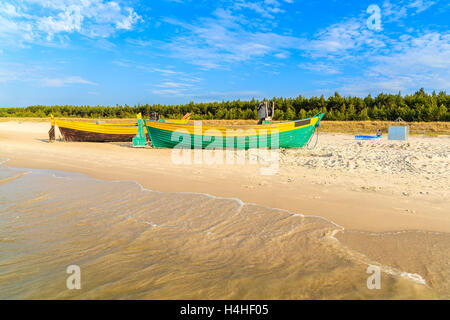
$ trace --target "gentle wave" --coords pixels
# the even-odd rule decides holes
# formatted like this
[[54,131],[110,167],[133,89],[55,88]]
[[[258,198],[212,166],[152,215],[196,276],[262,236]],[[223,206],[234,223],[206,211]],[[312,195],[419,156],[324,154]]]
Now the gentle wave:
[[[22,278],[35,283],[48,276],[27,271],[35,261],[23,262],[11,248],[20,248],[32,255],[34,249],[48,254],[61,251],[70,252],[61,262],[68,263],[71,257],[85,256],[85,262],[101,276],[100,268],[108,265],[101,259],[107,259],[144,275],[135,279],[124,273],[111,280],[92,280],[96,285],[85,291],[80,297],[120,297],[155,298],[157,291],[166,297],[205,298],[213,297],[224,298],[316,298],[427,297],[434,296],[433,291],[419,289],[413,285],[396,284],[406,292],[393,291],[373,294],[362,289],[354,293],[344,291],[352,285],[345,283],[334,292],[319,288],[317,297],[312,291],[318,278],[322,279],[324,289],[341,276],[351,283],[357,281],[360,286],[364,285],[365,270],[368,265],[378,265],[388,277],[389,283],[396,283],[402,278],[431,290],[423,275],[405,271],[379,262],[341,242],[336,236],[347,233],[343,227],[325,218],[247,203],[235,198],[223,198],[208,194],[188,192],[182,193],[161,192],[145,188],[136,181],[104,181],[81,174],[41,169],[16,169],[2,165],[0,171],[29,172],[5,183],[0,189],[16,198],[0,199],[0,217],[10,229],[0,229],[0,247],[7,254],[0,261],[0,274],[6,273],[10,280],[7,291],[0,290],[0,297],[35,297],[42,291],[43,283],[27,290],[17,287],[24,284]],[[179,269],[179,262],[195,252],[199,259],[217,273],[216,281],[204,281],[189,272],[189,267],[203,277],[211,271],[188,259],[186,269]],[[145,282],[146,268],[141,268],[142,261],[150,264],[148,268],[165,274],[162,286],[148,283],[143,290],[134,287],[140,280]],[[309,278],[297,273],[294,278],[305,285],[305,291],[281,280],[260,275],[271,270],[280,276],[290,277],[301,269],[313,274]],[[59,289],[47,290],[47,297],[72,297]],[[49,230],[57,231],[54,239],[49,234],[36,241],[30,238]],[[155,238],[134,222],[144,224],[157,232],[159,237]],[[120,248],[132,255],[136,259],[118,258]],[[275,291],[255,290],[258,286],[266,287],[267,281]],[[51,260],[40,257],[39,261],[53,269]],[[154,264],[164,266],[173,274],[166,274]],[[228,289],[215,282],[231,282]],[[168,252],[159,251],[157,244],[164,245]],[[129,286],[123,286],[122,279],[129,279]],[[83,242],[82,245],[73,245],[74,240]],[[360,232],[365,237],[375,233]],[[193,292],[189,291],[192,284],[197,288]],[[8,193],[6,185],[15,191]],[[79,227],[82,231],[83,239],[77,231]],[[166,258],[171,255],[176,264]],[[97,238],[96,233],[103,234],[103,238]],[[156,253],[146,257],[147,251]],[[107,288],[116,288],[113,294]],[[5,265],[9,265],[6,271],[1,270]],[[71,219],[71,225],[63,224]],[[238,275],[240,267],[244,275]],[[351,271],[358,274],[345,275]],[[282,264],[287,270],[279,269]]]

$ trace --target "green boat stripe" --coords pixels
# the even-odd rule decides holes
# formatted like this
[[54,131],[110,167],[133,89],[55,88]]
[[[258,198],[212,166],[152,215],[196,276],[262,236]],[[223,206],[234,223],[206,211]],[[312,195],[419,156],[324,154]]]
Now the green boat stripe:
[[[316,126],[311,124],[311,119],[296,120],[296,129],[276,133],[272,133],[265,135],[239,136],[209,136],[197,135],[189,133],[184,133],[146,126],[153,146],[157,148],[172,148],[176,147],[193,148],[207,148],[211,143],[213,148],[230,148],[243,149],[256,148],[277,147],[276,145],[272,145],[272,136],[278,136],[278,148],[301,148],[307,143],[314,132]],[[174,132],[179,137],[179,141],[172,141]],[[322,113],[319,118],[319,122],[323,115]]]

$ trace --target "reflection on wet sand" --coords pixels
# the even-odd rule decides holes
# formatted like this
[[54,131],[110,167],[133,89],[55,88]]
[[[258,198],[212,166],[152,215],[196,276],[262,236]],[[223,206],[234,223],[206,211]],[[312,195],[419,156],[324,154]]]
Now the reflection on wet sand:
[[[43,170],[13,169],[0,165],[0,294],[0,298],[15,299],[80,298],[111,299],[311,299],[350,298],[380,299],[449,298],[449,262],[450,234],[421,232],[375,234],[353,231],[345,231],[338,225],[319,217],[305,216],[281,210],[243,203],[236,199],[223,199],[201,194],[177,193],[164,193],[146,190],[134,182],[105,182],[81,175]],[[368,275],[366,271],[369,264],[381,266],[382,274],[380,290],[369,290],[366,285]],[[81,270],[81,290],[67,290],[66,285],[68,265],[79,265]]]

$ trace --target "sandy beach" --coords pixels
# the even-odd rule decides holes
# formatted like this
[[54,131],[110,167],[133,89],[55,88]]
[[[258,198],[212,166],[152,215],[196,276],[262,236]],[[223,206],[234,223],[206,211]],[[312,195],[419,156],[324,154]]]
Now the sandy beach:
[[[321,217],[343,232],[332,232],[332,236],[352,252],[353,259],[367,262],[374,261],[398,270],[391,274],[405,272],[418,275],[442,297],[450,296],[449,272],[450,250],[450,137],[411,136],[408,142],[391,142],[385,136],[381,142],[362,141],[357,143],[352,135],[344,134],[321,133],[315,149],[293,149],[280,151],[278,172],[272,175],[260,175],[261,164],[175,164],[172,160],[172,150],[147,148],[143,149],[133,149],[130,143],[82,143],[48,142],[49,123],[23,122],[0,122],[0,157],[8,167],[48,169],[85,174],[94,178],[109,181],[135,181],[147,189],[165,192],[184,192],[188,198],[192,193],[207,194],[222,198],[239,198],[242,202],[269,208],[277,208],[312,217]],[[223,295],[230,298],[263,298],[268,296],[248,295]],[[429,293],[423,293],[421,297],[436,297]],[[348,297],[326,295],[324,297]],[[284,297],[280,294],[271,297]]]
[[170,149],[134,149],[128,143],[66,143],[62,142],[48,143],[49,123],[23,122],[1,122],[0,127],[0,157],[10,160],[7,165],[26,168],[42,168],[84,173],[95,178],[107,180],[135,180],[147,188],[160,191],[209,193],[216,196],[239,199],[243,201],[308,214],[322,216],[348,229],[373,231],[419,230],[450,232],[450,149],[450,136],[431,137],[423,136],[411,136],[408,142],[387,141],[387,136],[380,142],[356,142],[352,135],[321,133],[317,147],[313,150],[303,149],[280,150],[279,171],[273,175],[261,176],[259,164],[234,164],[173,164]]

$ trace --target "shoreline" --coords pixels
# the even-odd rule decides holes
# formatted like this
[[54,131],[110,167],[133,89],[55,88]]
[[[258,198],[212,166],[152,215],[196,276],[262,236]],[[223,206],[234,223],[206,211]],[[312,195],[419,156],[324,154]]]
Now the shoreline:
[[[447,265],[450,254],[450,213],[448,177],[450,138],[413,138],[407,143],[393,143],[385,141],[374,143],[356,143],[350,135],[322,133],[317,148],[313,150],[301,149],[280,150],[279,169],[275,175],[263,176],[260,172],[261,164],[174,164],[171,149],[134,149],[127,143],[84,143],[48,142],[47,124],[0,124],[0,162],[3,166],[21,169],[41,169],[78,174],[105,182],[118,182],[115,192],[119,201],[122,193],[143,191],[173,193],[174,197],[162,194],[158,199],[185,199],[178,207],[194,205],[196,209],[185,219],[194,219],[201,226],[206,212],[222,212],[209,217],[217,233],[191,232],[184,218],[177,223],[185,233],[179,234],[164,228],[152,228],[177,213],[166,209],[171,206],[162,201],[156,209],[162,212],[149,220],[149,225],[135,222],[122,224],[119,229],[103,230],[113,239],[125,239],[130,235],[141,234],[154,240],[154,233],[164,235],[174,244],[184,245],[186,238],[190,244],[203,244],[202,257],[209,261],[211,246],[217,249],[214,253],[231,259],[233,253],[226,251],[230,229],[233,233],[237,249],[248,253],[238,256],[245,261],[250,251],[238,246],[240,240],[245,239],[253,245],[256,238],[266,244],[260,247],[259,267],[269,254],[277,266],[280,262],[275,253],[282,247],[287,257],[297,257],[298,268],[306,268],[301,257],[310,257],[305,261],[311,261],[319,251],[324,254],[317,258],[332,264],[340,258],[336,271],[351,265],[358,283],[365,284],[367,264],[380,266],[386,281],[393,281],[406,289],[405,294],[448,299]],[[247,214],[245,219],[233,213],[227,223],[214,224],[228,208],[220,198],[230,199],[241,204]],[[121,209],[109,206],[108,198],[114,194],[107,194],[93,199],[94,203],[103,203],[108,223],[122,216]],[[83,180],[74,184],[74,191],[90,196],[107,189]],[[72,183],[66,184],[67,190],[59,190],[60,201],[77,212],[79,197],[68,197]],[[305,221],[320,221],[317,226],[331,226],[324,229],[319,228],[312,238],[303,235],[309,229],[298,222]],[[147,204],[130,202],[129,209],[139,216],[151,215],[153,210],[145,210]],[[88,229],[100,222],[90,212],[81,212],[76,218],[94,219],[84,225]],[[208,202],[210,207],[202,208],[204,200],[197,200],[196,194],[219,199]],[[188,246],[187,256],[175,254],[182,261],[200,249]],[[272,238],[272,222],[276,231],[283,224],[281,236]],[[328,271],[326,279],[333,279],[333,269]],[[129,249],[135,252],[136,244],[131,241]],[[126,199],[141,199],[129,193]],[[261,208],[255,211],[249,209],[253,204]],[[281,219],[285,216],[302,217],[291,219]],[[223,242],[209,242],[216,237]],[[266,231],[265,237],[260,238],[259,233]],[[143,240],[142,245],[146,248],[149,242]],[[237,265],[237,270],[250,264]],[[257,212],[272,212],[262,216]],[[132,182],[134,186],[119,183]],[[54,223],[43,226],[55,227]],[[328,260],[330,253],[335,258]],[[338,271],[335,277],[342,278]],[[72,215],[70,210],[63,214]],[[176,245],[173,252],[179,252]]]
[[[219,167],[204,165],[176,165],[171,162],[171,150],[145,148],[138,150],[132,148],[127,144],[119,144],[47,142],[46,131],[48,124],[37,124],[23,123],[12,131],[10,125],[0,129],[0,156],[9,159],[7,166],[26,168],[36,168],[83,173],[94,178],[104,180],[132,180],[151,190],[166,192],[184,192],[205,193],[220,197],[237,198],[247,203],[253,203],[301,214],[319,216],[343,226],[347,230],[358,230],[376,232],[411,230],[450,232],[450,218],[448,214],[449,205],[445,194],[445,180],[435,187],[432,180],[427,187],[406,185],[413,190],[397,191],[405,179],[409,184],[410,177],[398,179],[388,174],[375,175],[365,174],[354,174],[328,168],[303,168],[288,162],[312,158],[309,154],[301,150],[281,162],[279,172],[273,176],[260,176],[258,165],[223,165]],[[327,151],[326,140],[349,139],[347,135],[338,135],[322,134],[322,142]],[[446,138],[427,138],[431,140],[442,139],[448,143]],[[380,184],[380,190],[370,184]],[[320,154],[318,159],[327,158]],[[420,184],[418,180],[413,183]]]
[[[380,232],[374,232],[359,230],[348,230],[325,217],[314,215],[297,213],[278,208],[266,207],[259,204],[243,202],[240,198],[225,198],[205,193],[190,192],[183,192],[184,195],[202,196],[218,200],[227,200],[236,201],[241,207],[248,206],[262,207],[275,215],[286,214],[293,218],[299,216],[303,219],[319,219],[332,226],[330,230],[321,236],[329,241],[328,245],[342,254],[350,261],[368,266],[378,266],[383,273],[385,278],[393,277],[399,281],[406,280],[411,288],[415,286],[430,298],[437,299],[448,299],[448,289],[446,285],[438,285],[445,278],[445,274],[431,273],[427,268],[432,268],[438,270],[440,261],[432,253],[424,242],[430,242],[442,247],[444,256],[449,254],[445,245],[449,239],[450,233],[420,230],[407,230]],[[109,180],[94,178],[83,173],[62,171],[54,169],[43,169],[49,171],[39,172],[42,168],[37,169],[9,166],[9,159],[0,159],[0,165],[20,171],[30,170],[26,173],[50,175],[56,178],[68,178],[78,185],[76,181],[83,181],[88,184],[93,180],[108,183],[131,183],[136,185],[140,192],[161,193],[161,191],[147,189],[137,181],[131,180]],[[405,261],[401,247],[405,247],[409,253]],[[178,195],[178,192],[168,191],[164,197],[168,194]],[[80,175],[81,180],[77,178],[71,179],[71,175]],[[153,227],[160,227],[151,222],[147,222]],[[391,244],[395,244],[401,248],[393,248]],[[428,266],[425,261],[434,262]],[[415,263],[410,264],[411,257]],[[8,182],[7,179],[0,182]]]
[[[168,193],[197,194],[215,198],[235,200],[247,205],[257,205],[272,209],[286,211],[292,214],[297,214],[310,217],[320,218],[335,225],[345,231],[360,231],[372,233],[398,233],[411,231],[416,232],[444,233],[450,233],[447,225],[442,225],[437,221],[430,221],[432,218],[417,219],[417,216],[413,219],[417,221],[398,221],[394,224],[390,222],[386,223],[379,223],[375,225],[371,223],[377,219],[388,218],[386,213],[381,210],[372,215],[364,217],[370,221],[366,222],[354,220],[353,210],[344,214],[325,212],[330,206],[319,207],[317,212],[299,210],[295,210],[296,204],[283,204],[282,201],[277,201],[278,206],[271,205],[269,201],[264,197],[268,192],[260,196],[252,196],[247,194],[242,197],[226,189],[212,188],[214,190],[218,190],[218,193],[205,192],[207,186],[202,183],[196,183],[189,180],[191,191],[179,186],[173,186],[172,183],[177,183],[181,181],[177,179],[166,182],[158,188],[153,184],[140,180],[137,173],[131,174],[112,174],[98,173],[94,172],[90,169],[74,168],[70,165],[62,165],[50,164],[36,160],[31,162],[20,160],[8,160],[0,164],[12,167],[18,169],[41,169],[78,174],[83,174],[90,178],[107,182],[134,182],[144,189],[155,192]],[[333,208],[344,206],[340,203]],[[158,178],[162,176],[154,174]],[[338,223],[336,220],[343,221]],[[360,210],[359,206],[356,210]]]

